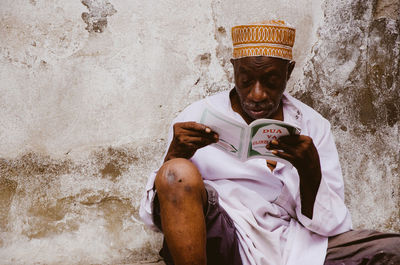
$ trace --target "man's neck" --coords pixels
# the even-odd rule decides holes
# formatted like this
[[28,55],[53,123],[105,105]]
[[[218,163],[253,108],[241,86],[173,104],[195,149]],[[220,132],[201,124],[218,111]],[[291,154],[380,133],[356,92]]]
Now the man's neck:
[[[236,92],[235,88],[231,90],[229,94],[231,106],[233,110],[234,111],[238,113],[246,122],[248,124],[255,120],[254,119],[248,116],[241,106],[239,97]],[[283,111],[283,106],[282,99],[276,112],[268,118],[282,121],[284,120]]]

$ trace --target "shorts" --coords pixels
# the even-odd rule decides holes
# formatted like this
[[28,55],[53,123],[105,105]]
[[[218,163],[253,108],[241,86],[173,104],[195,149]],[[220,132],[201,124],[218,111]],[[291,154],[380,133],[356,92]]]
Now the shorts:
[[[205,187],[207,195],[207,200],[208,204],[205,213],[205,218],[207,234],[206,253],[207,251],[207,265],[242,265],[241,257],[240,255],[237,236],[236,229],[232,220],[223,208],[218,204],[218,192],[212,187],[205,183]],[[160,207],[157,194],[156,193],[153,204],[153,223],[161,230],[161,226]],[[168,265],[174,265],[173,261],[164,238],[162,249],[160,251],[160,256],[164,258],[164,262]]]
[[400,234],[394,233],[384,233],[371,230],[352,230],[329,238],[327,253],[324,265],[357,265],[361,264],[370,265],[400,265]]

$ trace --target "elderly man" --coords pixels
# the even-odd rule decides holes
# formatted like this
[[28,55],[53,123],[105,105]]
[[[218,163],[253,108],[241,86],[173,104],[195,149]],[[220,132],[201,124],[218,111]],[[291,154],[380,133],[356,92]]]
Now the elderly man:
[[[163,248],[160,252],[167,264],[243,264],[270,265],[287,264],[295,265],[332,264],[399,264],[400,242],[398,235],[377,233],[370,231],[351,231],[351,219],[344,202],[344,188],[338,156],[328,121],[315,111],[286,93],[285,89],[295,64],[292,58],[295,30],[284,22],[276,21],[232,27],[233,51],[232,63],[234,70],[235,88],[194,103],[184,110],[173,122],[169,136],[169,145],[161,168],[150,176],[140,210],[141,217],[148,224],[161,230],[165,237]],[[265,147],[278,157],[287,159],[292,165],[261,159],[252,159],[244,163],[213,145],[219,140],[219,135],[203,124],[198,123],[207,104],[211,104],[214,108],[240,123],[248,124],[257,119],[265,118],[283,121],[301,128],[301,135],[285,136],[271,142]]]

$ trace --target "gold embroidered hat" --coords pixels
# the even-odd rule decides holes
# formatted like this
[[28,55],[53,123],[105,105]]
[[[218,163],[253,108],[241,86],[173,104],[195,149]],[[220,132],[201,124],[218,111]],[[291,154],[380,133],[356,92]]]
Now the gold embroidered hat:
[[254,56],[264,56],[275,57],[288,60],[292,60],[292,49],[295,39],[295,29],[284,21],[280,20],[270,20],[259,23],[244,25],[240,25],[232,27],[233,54],[233,58],[237,59],[238,58]]

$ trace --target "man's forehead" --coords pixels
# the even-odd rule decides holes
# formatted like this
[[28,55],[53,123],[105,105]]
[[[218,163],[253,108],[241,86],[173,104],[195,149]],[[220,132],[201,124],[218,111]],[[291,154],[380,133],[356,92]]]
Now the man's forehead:
[[278,58],[273,57],[261,56],[254,56],[252,57],[245,57],[237,59],[234,60],[234,64],[236,69],[240,71],[262,70],[279,69],[283,67],[286,67],[289,61]]

